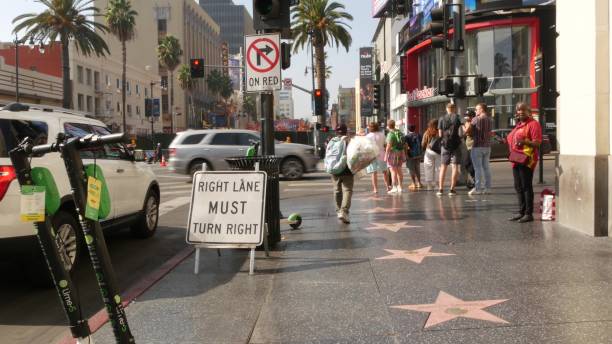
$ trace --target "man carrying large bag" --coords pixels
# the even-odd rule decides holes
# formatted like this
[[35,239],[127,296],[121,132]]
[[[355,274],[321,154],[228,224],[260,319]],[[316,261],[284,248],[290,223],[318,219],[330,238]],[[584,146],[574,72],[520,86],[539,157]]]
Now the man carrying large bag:
[[334,190],[337,218],[345,224],[351,223],[348,217],[354,185],[354,178],[353,174],[349,168],[347,162],[347,148],[349,140],[347,136],[347,129],[346,125],[342,124],[335,129],[336,137],[331,139],[327,146],[324,162],[327,173],[331,174]]

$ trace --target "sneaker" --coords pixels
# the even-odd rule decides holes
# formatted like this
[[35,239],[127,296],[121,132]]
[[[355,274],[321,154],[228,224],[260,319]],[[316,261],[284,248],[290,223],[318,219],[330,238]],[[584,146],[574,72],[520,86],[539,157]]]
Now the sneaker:
[[398,189],[395,187],[394,187],[386,193],[390,194],[394,194],[398,192]]
[[482,193],[483,194],[487,195],[491,194],[491,189],[487,188],[486,187]]
[[453,196],[457,195],[456,191],[453,189],[451,189],[448,194],[448,196]]
[[337,218],[340,219],[343,217],[343,213],[339,211],[338,213],[337,211]]
[[440,197],[443,196],[443,191],[444,190],[440,189],[436,192],[436,196]]
[[508,219],[508,221],[512,221],[514,222],[519,220],[523,218],[523,214],[517,214],[513,216]]
[[533,222],[534,220],[533,216],[531,215],[524,215],[524,216],[520,218],[517,222],[520,223]]
[[403,191],[404,190],[400,187],[397,188],[397,193],[402,193]]
[[468,195],[473,196],[471,195],[476,195],[483,194],[483,193],[479,191],[475,188],[471,189],[468,193]]
[[348,220],[348,215],[343,212],[340,212],[338,215],[338,219],[345,224],[349,224],[350,222],[349,218]]

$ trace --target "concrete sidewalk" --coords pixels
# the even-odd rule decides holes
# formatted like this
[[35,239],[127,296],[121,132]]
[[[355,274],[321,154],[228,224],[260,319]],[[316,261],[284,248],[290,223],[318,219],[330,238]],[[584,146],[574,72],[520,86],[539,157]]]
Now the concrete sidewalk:
[[[506,220],[517,205],[509,177],[498,180],[491,196],[468,197],[463,189],[459,196],[438,198],[431,192],[404,193],[400,196],[381,196],[375,199],[365,191],[355,193],[350,225],[340,224],[334,216],[329,188],[314,196],[286,199],[281,206],[284,213],[299,211],[304,217],[303,229],[295,231],[284,230],[282,243],[269,259],[258,251],[255,276],[248,276],[248,251],[225,250],[219,258],[214,250],[203,251],[200,275],[193,275],[193,255],[128,307],[127,315],[137,343],[606,343],[612,342],[612,239],[592,238],[553,223],[515,224]],[[94,335],[95,343],[115,343],[108,323]],[[361,181],[357,190],[366,190],[367,181]]]

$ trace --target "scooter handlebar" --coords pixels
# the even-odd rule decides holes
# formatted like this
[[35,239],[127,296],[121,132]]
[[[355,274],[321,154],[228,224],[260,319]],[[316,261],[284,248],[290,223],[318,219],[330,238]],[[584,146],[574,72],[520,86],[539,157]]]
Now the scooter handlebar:
[[31,152],[32,155],[43,155],[47,153],[52,152],[58,151],[59,147],[57,143],[53,143],[51,144],[39,145],[32,147]]
[[110,144],[123,142],[125,137],[125,133],[115,133],[117,134],[102,135],[104,136],[96,135],[88,135],[83,137],[79,139],[79,148],[86,148],[98,146],[106,144]]

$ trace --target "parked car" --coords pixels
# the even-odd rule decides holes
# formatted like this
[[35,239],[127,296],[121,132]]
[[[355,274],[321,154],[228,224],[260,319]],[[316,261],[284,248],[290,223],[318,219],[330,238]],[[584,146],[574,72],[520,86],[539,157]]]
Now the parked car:
[[[100,135],[111,134],[104,123],[73,111],[30,104],[29,108],[21,106],[5,107],[0,111],[0,220],[0,259],[15,259],[24,266],[26,274],[37,284],[48,285],[51,281],[33,230],[33,224],[20,222],[20,187],[8,154],[25,137],[31,137],[36,144],[44,144],[63,133],[68,136],[79,137],[92,133]],[[102,168],[111,199],[111,212],[109,217],[100,222],[105,230],[118,225],[130,225],[133,234],[143,239],[154,235],[157,227],[160,192],[155,175],[145,163],[135,162],[133,156],[123,144],[113,144],[81,152],[84,164],[96,163]],[[82,233],[79,224],[64,163],[59,153],[50,153],[42,157],[35,157],[30,161],[33,167],[45,167],[52,173],[61,196],[61,207],[51,220],[55,231],[60,254],[64,256],[67,270],[72,271],[78,262],[81,251],[84,247],[82,243]]]
[[[494,134],[491,138],[491,159],[503,159],[508,158],[509,154],[509,148],[507,142],[507,138],[508,134],[513,130],[511,129],[496,129],[492,131]],[[552,151],[552,146],[548,135],[543,134],[541,149],[543,154],[548,154]]]
[[[230,168],[224,158],[241,156],[245,156],[247,149],[255,142],[260,142],[260,135],[256,131],[232,129],[212,129],[208,130],[190,130],[178,133],[169,147],[169,168],[178,173],[191,175],[202,169],[202,165],[206,164],[208,170],[225,170]],[[275,155],[281,158],[280,171],[284,178],[291,180],[299,179],[307,172],[315,171],[318,159],[312,146],[292,143],[282,143],[276,140],[275,149]]]

